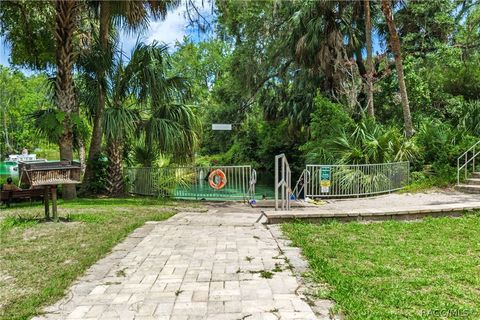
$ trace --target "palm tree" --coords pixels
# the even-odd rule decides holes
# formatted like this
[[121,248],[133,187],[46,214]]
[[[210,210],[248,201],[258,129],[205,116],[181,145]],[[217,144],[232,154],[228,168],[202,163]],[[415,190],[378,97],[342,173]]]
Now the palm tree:
[[361,52],[362,44],[360,40],[363,31],[357,27],[361,24],[362,14],[361,16],[362,3],[358,1],[332,1],[321,0],[317,1],[307,1],[291,2],[292,9],[287,43],[294,52],[294,56],[299,63],[317,73],[320,71],[324,76],[323,90],[334,95],[338,89],[344,77],[340,65],[357,55],[356,61],[360,70],[364,70],[362,59],[358,52]]
[[[55,30],[56,52],[55,102],[58,110],[61,111],[63,118],[63,131],[59,138],[60,154],[61,160],[73,160],[73,141],[72,118],[77,112],[77,106],[75,99],[73,73],[73,67],[75,60],[75,55],[73,43],[73,35],[76,29],[76,20],[78,5],[77,1],[71,0],[58,0],[55,4],[56,17]],[[63,199],[72,199],[76,197],[75,185],[64,185],[62,191]]]
[[110,195],[116,196],[124,194],[123,173],[122,169],[125,143],[136,134],[144,137],[146,145],[160,153],[168,153],[183,159],[191,155],[197,142],[196,128],[198,127],[198,121],[191,107],[183,104],[188,93],[188,87],[186,81],[178,76],[168,76],[172,72],[168,57],[167,47],[155,43],[148,45],[139,42],[134,49],[129,63],[125,66],[121,55],[115,64],[113,71],[107,79],[107,107],[102,118],[102,122],[107,143],[107,152],[109,160],[107,190]]
[[[179,0],[161,0],[140,1],[136,0],[118,1],[91,1],[91,5],[98,14],[100,23],[99,32],[100,47],[102,52],[102,56],[111,57],[112,49],[109,42],[110,35],[115,23],[128,29],[137,31],[147,27],[149,16],[160,19],[164,19],[169,11],[180,3]],[[97,104],[93,116],[93,126],[87,165],[84,181],[89,182],[93,176],[92,173],[92,165],[93,161],[101,152],[103,132],[102,131],[102,115],[105,107],[106,83],[106,74],[108,67],[108,60],[104,63],[98,64],[97,75]]]
[[372,55],[372,37],[371,39],[372,31],[372,26],[370,4],[370,0],[364,0],[365,24],[366,49],[367,53],[367,71],[366,75],[367,95],[367,113],[370,117],[374,118],[374,112],[373,89],[373,73],[374,71]]
[[292,16],[293,30],[292,28],[291,38],[295,47],[295,56],[298,62],[316,72],[322,71],[325,76],[324,87],[325,92],[331,92],[335,91],[340,80],[341,75],[338,71],[337,65],[347,59],[344,40],[339,23],[344,23],[342,16],[347,3],[342,1],[314,1],[302,4],[295,8],[296,12]]
[[414,133],[410,111],[409,101],[408,98],[405,81],[403,65],[401,53],[401,49],[399,37],[396,28],[391,5],[390,0],[382,0],[382,8],[389,31],[390,36],[389,39],[391,50],[393,51],[397,73],[398,80],[403,110],[404,122],[405,133],[408,138],[412,137]]
[[[78,108],[75,101],[73,67],[76,59],[77,47],[73,38],[78,31],[77,24],[85,22],[78,18],[81,13],[81,2],[76,0],[57,0],[29,5],[23,1],[3,1],[0,6],[2,17],[1,21],[3,33],[8,41],[12,43],[12,56],[14,63],[38,69],[43,69],[51,65],[56,67],[54,94],[54,101],[62,119],[62,133],[57,141],[59,145],[61,159],[68,160],[73,160],[73,129],[72,119],[77,113]],[[63,189],[63,199],[71,199],[76,196],[75,187],[67,184]],[[48,30],[54,29],[53,36]],[[54,58],[50,54],[54,54]]]

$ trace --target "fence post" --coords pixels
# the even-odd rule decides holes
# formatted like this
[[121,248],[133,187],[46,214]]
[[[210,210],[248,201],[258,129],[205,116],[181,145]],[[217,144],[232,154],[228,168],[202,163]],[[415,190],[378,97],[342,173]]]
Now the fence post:
[[278,208],[278,168],[278,162],[279,156],[275,156],[275,161],[274,168],[275,174],[274,172],[275,178],[274,177],[275,181],[274,183],[275,185],[275,209],[277,212]]
[[407,185],[409,185],[410,181],[410,163],[408,160],[407,165]]

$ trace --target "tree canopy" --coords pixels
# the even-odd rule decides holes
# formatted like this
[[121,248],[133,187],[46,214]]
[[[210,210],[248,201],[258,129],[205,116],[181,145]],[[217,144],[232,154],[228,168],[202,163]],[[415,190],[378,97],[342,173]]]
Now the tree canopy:
[[[105,154],[110,161],[109,141],[123,139],[119,166],[154,165],[190,160],[195,163],[252,164],[261,169],[271,170],[272,155],[283,152],[289,155],[295,168],[299,169],[306,163],[372,163],[386,161],[408,160],[424,179],[433,171],[444,177],[451,176],[456,156],[478,138],[480,111],[479,31],[480,7],[475,0],[406,1],[375,0],[353,1],[228,1],[207,2],[215,13],[210,20],[189,17],[193,26],[200,21],[197,32],[205,32],[205,22],[212,26],[213,32],[205,39],[191,34],[168,48],[160,44],[138,46],[129,59],[116,53],[119,31],[127,25],[131,28],[148,27],[148,19],[167,17],[170,9],[183,4],[177,1],[106,3],[103,10],[97,2],[77,1],[74,31],[66,36],[72,38],[74,98],[78,107],[71,116],[74,131],[79,130],[79,151],[95,144],[101,153],[88,161],[100,160]],[[51,76],[59,73],[53,69],[58,63],[58,9],[50,2],[7,1],[0,9],[0,32],[12,46],[11,64],[45,71]],[[10,98],[2,100],[3,142],[8,131],[9,146],[1,152],[18,150],[20,146],[40,147],[53,139],[44,134],[38,142],[30,138],[37,131],[27,115],[42,110],[58,109],[49,116],[58,120],[64,110],[44,84],[49,83],[46,75],[27,77],[3,67],[0,74],[5,80],[0,93]],[[211,123],[232,123],[233,131],[211,131]],[[108,33],[102,25],[102,10],[108,24]],[[126,126],[111,126],[121,117]],[[130,5],[139,6],[137,11],[129,11]],[[117,99],[122,91],[121,104]]]

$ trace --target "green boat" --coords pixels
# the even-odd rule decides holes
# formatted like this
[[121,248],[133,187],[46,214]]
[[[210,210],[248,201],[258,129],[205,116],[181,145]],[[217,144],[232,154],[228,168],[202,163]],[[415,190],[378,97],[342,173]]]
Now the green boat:
[[18,176],[18,166],[16,162],[10,161],[6,161],[8,162],[0,162],[0,177],[6,176],[10,176],[14,177]]

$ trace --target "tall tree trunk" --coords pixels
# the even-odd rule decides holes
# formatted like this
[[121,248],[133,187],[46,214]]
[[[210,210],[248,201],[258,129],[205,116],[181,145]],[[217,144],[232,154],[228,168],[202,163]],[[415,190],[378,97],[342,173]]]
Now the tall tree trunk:
[[109,162],[108,168],[107,187],[107,192],[112,196],[124,196],[124,184],[122,164],[123,162],[123,143],[119,140],[109,140],[107,149]]
[[372,27],[370,7],[370,0],[364,0],[365,22],[366,46],[367,55],[366,78],[367,112],[368,116],[374,118],[374,112],[373,89],[373,75],[374,69],[372,55],[372,40],[371,36],[372,32]]
[[86,152],[84,143],[83,139],[79,138],[78,141],[78,147],[79,155],[81,170],[81,174],[84,175],[86,167]]
[[[70,0],[58,0],[56,3],[56,23],[55,28],[56,50],[56,64],[57,68],[55,84],[55,99],[57,107],[64,115],[63,126],[63,132],[59,139],[60,155],[61,160],[73,160],[73,142],[72,115],[76,113],[77,106],[75,100],[73,74],[73,65],[75,60],[72,40],[76,22],[76,13],[77,5],[76,1]],[[64,185],[62,189],[63,199],[72,199],[76,197],[76,192],[75,185]]]
[[[95,169],[93,166],[94,160],[101,154],[103,132],[101,122],[102,124],[102,116],[105,108],[106,98],[105,75],[104,65],[102,64],[98,74],[98,104],[94,114],[92,135],[90,145],[87,165],[84,177],[84,187],[88,187],[88,185],[94,177],[93,172]],[[110,27],[110,5],[109,1],[100,1],[100,41],[101,49],[106,55],[108,51],[108,42]]]
[[403,110],[404,120],[405,133],[408,138],[412,137],[414,132],[411,117],[408,97],[405,82],[403,66],[401,52],[400,42],[394,21],[390,0],[382,0],[382,10],[384,14],[388,27],[390,35],[390,45],[394,55],[399,85],[399,89],[401,97]]

